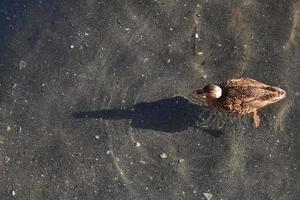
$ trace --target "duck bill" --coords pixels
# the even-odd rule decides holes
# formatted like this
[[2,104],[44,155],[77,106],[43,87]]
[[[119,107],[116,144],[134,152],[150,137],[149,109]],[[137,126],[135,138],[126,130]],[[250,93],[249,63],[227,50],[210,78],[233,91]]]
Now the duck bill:
[[195,104],[203,105],[204,102],[205,104],[205,96],[202,90],[196,90],[190,93],[186,96],[189,101]]
[[196,95],[201,98],[204,99],[206,98],[206,96],[203,90],[199,89],[201,90],[196,90],[192,93],[194,93],[194,95]]

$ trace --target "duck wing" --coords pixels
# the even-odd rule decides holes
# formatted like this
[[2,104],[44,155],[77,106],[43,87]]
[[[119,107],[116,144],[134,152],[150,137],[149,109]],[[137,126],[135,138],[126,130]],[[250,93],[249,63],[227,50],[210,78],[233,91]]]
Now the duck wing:
[[253,79],[249,78],[241,78],[237,79],[232,79],[227,81],[220,84],[221,86],[232,87],[237,87],[235,86],[244,87],[242,86],[249,87],[270,87],[269,85],[265,84]]
[[233,86],[231,87],[226,87],[221,89],[225,92],[224,97],[220,99],[223,108],[227,111],[236,114],[246,114],[266,105],[263,100],[265,98],[266,92],[265,90],[261,88],[242,86]]
[[221,87],[227,90],[227,96],[228,100],[234,102],[235,107],[241,106],[241,108],[248,110],[248,109],[253,110],[263,107],[269,104],[277,102],[285,96],[285,92],[279,88],[271,86],[249,78],[241,78],[239,79],[233,79],[225,82],[221,84]]

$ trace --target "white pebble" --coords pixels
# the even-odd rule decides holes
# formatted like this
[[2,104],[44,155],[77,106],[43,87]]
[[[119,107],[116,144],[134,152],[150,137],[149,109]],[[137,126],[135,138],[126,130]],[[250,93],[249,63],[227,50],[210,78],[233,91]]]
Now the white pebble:
[[210,193],[203,193],[205,197],[207,200],[211,200],[212,198],[212,194]]
[[13,189],[12,194],[13,197],[14,195],[15,197],[16,193]]
[[130,29],[129,28],[125,28],[125,31],[129,31]]
[[7,132],[10,132],[11,131],[11,127],[8,125],[6,129]]
[[70,45],[70,48],[73,49],[74,47],[74,45]]
[[198,55],[203,55],[203,52],[199,51],[201,52],[197,52]]
[[136,142],[135,145],[135,147],[139,147],[141,144],[138,142]]
[[5,156],[4,160],[6,164],[7,163],[10,161],[10,157],[6,156]]
[[19,69],[21,70],[27,66],[27,63],[25,61],[21,60],[19,63]]
[[140,160],[141,165],[142,164],[146,164],[146,162],[144,160]]
[[160,158],[165,159],[167,158],[167,154],[166,153],[162,153],[161,155],[160,153]]
[[100,139],[99,135],[96,135],[95,137],[98,141]]
[[112,152],[113,151],[110,150],[106,151],[106,155],[107,153],[108,155],[112,153]]
[[199,37],[198,33],[195,33],[195,38],[198,39]]

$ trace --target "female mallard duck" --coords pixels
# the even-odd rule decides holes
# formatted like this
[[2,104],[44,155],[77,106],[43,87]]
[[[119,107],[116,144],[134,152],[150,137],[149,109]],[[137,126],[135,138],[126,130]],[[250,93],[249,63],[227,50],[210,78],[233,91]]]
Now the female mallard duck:
[[197,90],[193,92],[194,95],[199,96],[206,99],[208,105],[215,108],[219,111],[225,112],[230,114],[239,115],[245,115],[249,113],[253,113],[253,118],[255,126],[258,127],[260,122],[259,114],[257,114],[257,110],[282,99],[286,97],[286,92],[280,88],[268,85],[249,78],[242,78],[238,79],[232,79],[222,83],[218,85],[209,85],[205,86],[202,90]]

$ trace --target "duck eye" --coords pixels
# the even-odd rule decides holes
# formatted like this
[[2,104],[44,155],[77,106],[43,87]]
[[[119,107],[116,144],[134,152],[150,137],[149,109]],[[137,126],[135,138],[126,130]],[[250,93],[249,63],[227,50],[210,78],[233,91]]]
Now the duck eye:
[[202,94],[204,92],[201,90],[197,90],[196,93],[198,94]]

